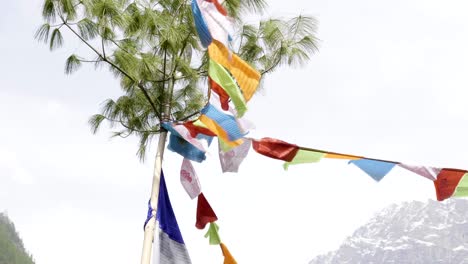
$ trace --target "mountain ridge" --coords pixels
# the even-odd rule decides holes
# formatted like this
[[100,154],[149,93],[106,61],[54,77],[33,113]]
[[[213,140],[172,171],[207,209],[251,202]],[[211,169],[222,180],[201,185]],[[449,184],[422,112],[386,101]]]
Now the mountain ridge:
[[362,263],[389,263],[454,264],[468,264],[468,200],[458,199],[450,199],[444,202],[430,200],[426,202],[414,201],[391,205],[380,211],[365,224],[357,229],[351,236],[347,238],[337,250],[318,256],[309,262],[309,264]]

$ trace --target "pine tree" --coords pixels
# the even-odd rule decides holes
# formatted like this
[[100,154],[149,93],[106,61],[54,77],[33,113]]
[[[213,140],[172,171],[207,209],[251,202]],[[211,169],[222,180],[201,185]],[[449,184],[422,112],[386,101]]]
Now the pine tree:
[[[45,23],[37,30],[36,38],[48,44],[50,50],[55,50],[64,44],[63,30],[68,30],[93,52],[93,57],[88,58],[72,53],[65,62],[65,73],[70,74],[76,71],[84,64],[93,64],[97,66],[106,66],[119,79],[123,94],[117,100],[109,99],[105,101],[101,112],[92,116],[88,122],[95,134],[105,121],[117,129],[112,135],[124,138],[132,135],[140,138],[137,154],[142,161],[145,157],[147,147],[155,136],[159,136],[158,149],[155,164],[155,173],[151,203],[154,209],[156,205],[160,169],[167,133],[161,126],[162,121],[183,121],[197,117],[200,109],[206,104],[207,98],[206,80],[208,65],[206,50],[201,47],[194,24],[190,0],[44,0],[42,13]],[[260,14],[267,8],[266,0],[225,0],[223,4],[230,16],[234,18],[239,29],[232,42],[232,50],[264,75],[273,71],[282,65],[303,65],[317,49],[316,28],[316,19],[302,15],[287,20],[277,19],[262,20],[253,24],[242,24],[242,16]]]

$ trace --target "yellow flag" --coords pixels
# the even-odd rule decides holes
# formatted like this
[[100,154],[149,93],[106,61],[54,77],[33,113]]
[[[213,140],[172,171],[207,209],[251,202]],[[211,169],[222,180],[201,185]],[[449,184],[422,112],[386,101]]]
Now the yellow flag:
[[232,147],[235,147],[240,145],[243,143],[243,139],[239,139],[235,141],[230,141],[228,136],[226,132],[215,122],[210,118],[205,115],[201,115],[199,118],[199,122],[200,120],[205,126],[208,129],[215,134],[220,138],[228,145]]
[[216,40],[212,40],[214,41],[209,45],[208,50],[210,58],[226,68],[233,75],[242,91],[246,101],[249,101],[255,92],[258,86],[261,74],[257,71],[235,54],[230,54],[229,50],[220,42]]

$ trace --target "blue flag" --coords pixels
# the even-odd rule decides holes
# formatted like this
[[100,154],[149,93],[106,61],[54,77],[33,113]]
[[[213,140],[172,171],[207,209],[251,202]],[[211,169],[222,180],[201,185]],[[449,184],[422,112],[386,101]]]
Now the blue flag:
[[161,171],[160,187],[156,217],[159,224],[159,248],[155,247],[154,258],[154,263],[165,264],[191,264],[191,260],[180,231],[178,225],[176,218],[171,205],[166,186],[163,172]]
[[374,180],[379,181],[397,164],[395,163],[387,162],[383,161],[373,160],[362,158],[364,159],[353,160],[349,161],[350,164],[354,164],[374,179]]

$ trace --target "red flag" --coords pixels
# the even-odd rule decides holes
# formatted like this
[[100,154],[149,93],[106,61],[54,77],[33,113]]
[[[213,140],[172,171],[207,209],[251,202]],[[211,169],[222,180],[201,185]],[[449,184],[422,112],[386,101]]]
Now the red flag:
[[298,145],[294,145],[277,139],[269,138],[263,138],[260,140],[253,140],[253,147],[255,151],[263,155],[276,159],[284,160],[289,162],[293,160],[299,149]]
[[229,100],[230,98],[226,91],[217,83],[209,77],[208,76],[209,83],[212,91],[214,91],[219,97],[221,106],[223,110],[228,111],[229,109]]
[[208,129],[194,124],[195,121],[188,121],[183,124],[189,131],[191,136],[195,138],[199,133],[202,134],[210,136],[216,136],[216,134],[215,134]]
[[219,0],[205,0],[208,2],[213,2],[216,7],[218,11],[219,12],[225,16],[229,15],[228,14],[226,10],[218,1]]
[[435,188],[438,201],[442,201],[452,196],[457,186],[461,179],[467,171],[455,169],[448,169],[444,168],[437,176],[437,180],[434,181]]
[[196,224],[195,226],[199,229],[204,229],[206,225],[207,224],[218,220],[217,216],[204,196],[202,192],[198,197],[197,209]]

